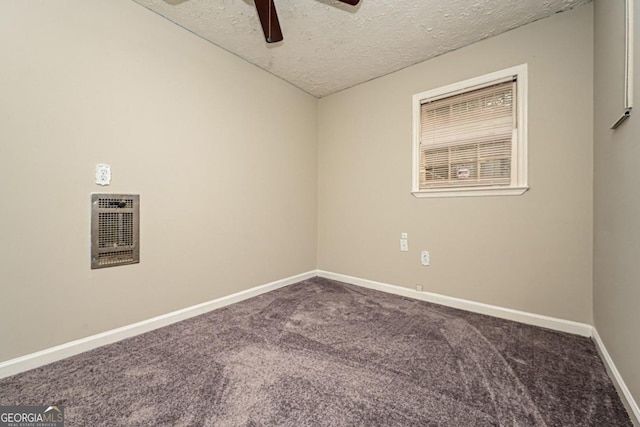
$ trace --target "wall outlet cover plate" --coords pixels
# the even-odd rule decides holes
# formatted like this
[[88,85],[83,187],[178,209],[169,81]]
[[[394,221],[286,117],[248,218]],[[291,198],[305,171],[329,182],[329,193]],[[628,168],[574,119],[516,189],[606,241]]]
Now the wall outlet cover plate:
[[111,178],[111,170],[109,165],[103,164],[97,164],[95,171],[95,183],[99,185],[105,186],[110,184]]

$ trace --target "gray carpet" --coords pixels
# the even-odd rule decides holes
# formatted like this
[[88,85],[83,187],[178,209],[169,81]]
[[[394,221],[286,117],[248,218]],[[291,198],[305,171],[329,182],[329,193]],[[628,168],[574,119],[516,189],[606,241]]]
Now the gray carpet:
[[529,426],[632,426],[590,339],[529,326],[374,291],[317,277],[243,302],[0,381],[0,404],[65,405],[66,426]]

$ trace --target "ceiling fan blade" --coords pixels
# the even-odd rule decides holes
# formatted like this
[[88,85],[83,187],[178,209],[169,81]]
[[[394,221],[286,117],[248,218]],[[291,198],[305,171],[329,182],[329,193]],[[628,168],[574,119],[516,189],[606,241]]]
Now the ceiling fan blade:
[[345,3],[354,6],[358,4],[360,0],[338,0],[341,1],[343,3]]
[[256,7],[267,43],[272,43],[282,41],[283,37],[276,11],[274,1],[272,0],[254,0]]

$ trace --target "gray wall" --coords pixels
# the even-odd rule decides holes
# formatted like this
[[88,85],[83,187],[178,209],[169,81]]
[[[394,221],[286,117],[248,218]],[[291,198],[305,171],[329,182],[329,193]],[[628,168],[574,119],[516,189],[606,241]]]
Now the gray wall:
[[[317,100],[279,79],[193,35],[130,0],[4,1],[0,1],[0,118],[0,192],[2,196],[0,262],[0,361],[145,319],[316,268],[316,130]],[[90,192],[138,192],[141,196],[141,264],[98,270],[89,270]],[[112,165],[113,185],[103,188],[93,184],[94,168],[99,162]]]
[[[633,395],[636,402],[640,402],[640,194],[638,188],[640,181],[640,110],[637,106],[640,99],[640,33],[636,24],[635,35],[635,89],[636,108],[631,118],[615,131],[608,129],[622,111],[622,82],[623,68],[621,50],[623,46],[621,14],[610,1],[596,0],[594,13],[595,41],[594,106],[594,316],[595,326],[622,377]],[[640,12],[636,6],[635,14],[637,19]],[[617,7],[625,3],[620,0]]]
[[[426,291],[587,323],[592,321],[592,86],[593,82],[592,5],[588,4],[483,41],[322,99],[319,104],[319,198],[318,265],[321,269],[412,288],[422,283]],[[430,199],[416,199],[411,194],[412,94],[523,63],[529,63],[529,192],[519,196]],[[431,250],[431,267],[421,267],[419,254],[422,249]],[[409,252],[399,252],[400,232],[409,232]]]

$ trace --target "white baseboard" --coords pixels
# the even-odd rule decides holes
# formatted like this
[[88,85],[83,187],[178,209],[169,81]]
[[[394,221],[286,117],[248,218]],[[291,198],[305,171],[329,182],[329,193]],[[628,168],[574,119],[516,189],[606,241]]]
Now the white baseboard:
[[0,379],[45,365],[86,351],[131,337],[199,315],[270,291],[296,283],[316,276],[318,272],[314,270],[255,287],[223,297],[172,312],[139,322],[53,347],[6,361],[0,363]]
[[596,329],[594,327],[593,334],[593,339],[596,345],[596,347],[615,386],[621,399],[635,426],[640,426],[640,410],[638,405],[635,401],[630,391],[626,385],[615,365]]
[[592,325],[530,313],[502,307],[442,295],[434,293],[413,290],[408,288],[330,272],[319,270],[318,276],[372,289],[451,307],[527,324],[588,337],[592,336]]

